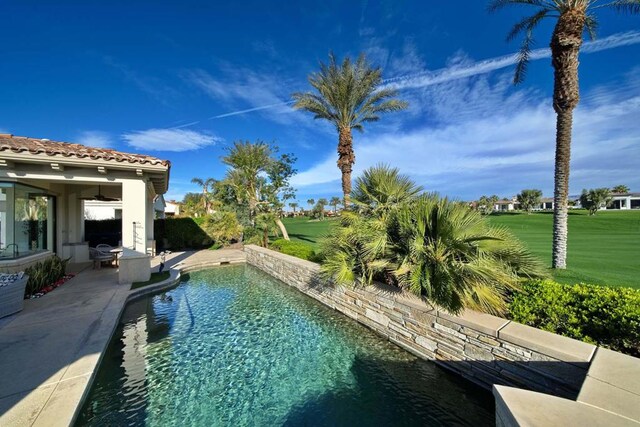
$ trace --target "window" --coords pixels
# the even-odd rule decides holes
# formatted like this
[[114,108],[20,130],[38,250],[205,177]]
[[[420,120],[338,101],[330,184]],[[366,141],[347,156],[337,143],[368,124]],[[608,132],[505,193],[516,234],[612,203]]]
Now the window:
[[55,197],[49,195],[43,190],[21,184],[1,182],[0,187],[0,259],[17,258],[35,253],[54,249],[55,222]]

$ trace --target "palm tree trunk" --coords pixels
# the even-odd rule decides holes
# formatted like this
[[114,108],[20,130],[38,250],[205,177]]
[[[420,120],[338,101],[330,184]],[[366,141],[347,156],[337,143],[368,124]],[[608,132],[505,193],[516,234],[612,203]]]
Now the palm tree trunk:
[[283,223],[280,218],[276,218],[276,223],[280,230],[284,239],[288,241],[289,240],[290,240],[288,233]]
[[353,149],[351,127],[340,127],[339,132],[338,153],[339,157],[337,163],[338,168],[342,171],[342,185],[344,204],[345,209],[348,209],[349,203],[349,198],[351,191],[351,176],[353,165],[355,162],[355,155]]
[[552,52],[552,64],[554,68],[554,83],[553,106],[557,114],[555,167],[554,184],[554,211],[552,265],[553,269],[566,269],[567,240],[568,236],[568,200],[573,111],[579,102],[578,60],[585,20],[585,11],[580,9],[570,9],[561,15],[554,30],[550,47]]

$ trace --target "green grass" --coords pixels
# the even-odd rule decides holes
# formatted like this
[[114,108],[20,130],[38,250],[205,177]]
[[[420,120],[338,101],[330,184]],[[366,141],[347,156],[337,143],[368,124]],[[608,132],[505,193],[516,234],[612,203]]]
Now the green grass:
[[[576,210],[569,213],[568,270],[550,270],[556,281],[567,284],[583,283],[630,287],[640,289],[640,211],[602,211],[594,216],[589,216],[586,211]],[[501,225],[507,227],[550,267],[551,263],[552,228],[553,214],[548,212],[528,214],[519,213],[492,214],[488,218],[493,225]],[[307,218],[287,218],[283,220],[292,240],[305,242],[318,249],[318,239],[327,232],[330,226],[336,220],[311,221]]]
[[155,272],[151,273],[151,276],[149,280],[142,282],[134,282],[131,287],[131,290],[139,288],[157,283],[166,280],[170,277],[170,271],[164,271],[161,273]]
[[327,218],[321,221],[317,220],[311,220],[307,217],[298,217],[294,218],[284,218],[283,222],[292,241],[300,241],[311,245],[315,249],[319,249],[319,239],[328,232],[330,225],[335,223],[336,219],[334,218],[331,219]]
[[[589,216],[586,211],[570,211],[569,226],[567,269],[551,271],[555,280],[561,283],[572,284],[582,282],[592,284],[603,284],[617,286],[627,286],[640,289],[640,211],[603,211],[594,216]],[[551,212],[528,214],[519,213],[509,214],[493,214],[488,217],[492,225],[501,225],[507,227],[550,267],[551,263],[552,228],[553,216]]]

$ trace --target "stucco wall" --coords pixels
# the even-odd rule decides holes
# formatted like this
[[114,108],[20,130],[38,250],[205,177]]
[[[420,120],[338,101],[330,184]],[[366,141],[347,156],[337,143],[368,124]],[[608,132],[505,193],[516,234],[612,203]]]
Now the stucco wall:
[[460,316],[453,316],[435,309],[418,298],[399,292],[397,288],[380,285],[364,288],[345,288],[328,285],[319,277],[319,265],[253,245],[245,247],[246,261],[306,294],[367,326],[401,347],[425,359],[433,360],[488,389],[495,384],[523,388],[573,399],[577,397],[595,350],[595,346],[481,313],[467,312]]

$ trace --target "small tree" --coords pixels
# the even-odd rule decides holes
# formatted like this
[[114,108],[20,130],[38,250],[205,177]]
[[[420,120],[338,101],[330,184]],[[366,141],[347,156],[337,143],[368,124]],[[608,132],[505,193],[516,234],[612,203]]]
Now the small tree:
[[499,201],[499,198],[496,194],[489,197],[484,195],[479,198],[478,204],[478,209],[482,214],[487,215],[491,213],[494,209],[495,204]]
[[337,213],[337,208],[341,203],[341,199],[338,197],[334,197],[336,196],[332,197],[329,203],[333,208],[334,215],[338,214]]
[[324,220],[324,216],[325,208],[328,203],[327,199],[323,198],[320,198],[317,202],[313,209],[314,218],[319,216],[321,220]]
[[624,185],[617,185],[610,190],[614,193],[621,194],[625,194],[630,192],[630,188],[628,186]]
[[542,191],[537,189],[523,189],[521,193],[517,195],[517,199],[523,209],[527,211],[529,215],[533,208],[541,203]]
[[611,202],[612,199],[611,192],[608,188],[598,188],[596,189],[591,189],[589,190],[583,189],[582,193],[580,197],[580,202],[582,207],[588,209],[590,215],[595,215],[599,209],[607,207]]

